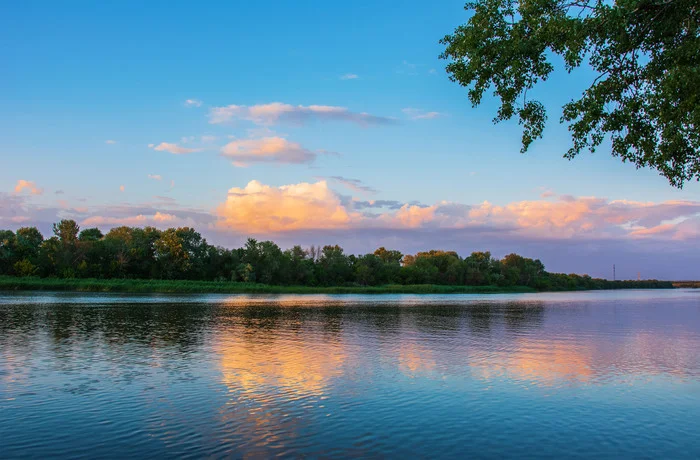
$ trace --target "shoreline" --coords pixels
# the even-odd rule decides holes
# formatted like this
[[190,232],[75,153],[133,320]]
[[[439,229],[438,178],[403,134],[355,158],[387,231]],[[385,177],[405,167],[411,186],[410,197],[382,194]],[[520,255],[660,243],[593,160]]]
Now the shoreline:
[[[327,294],[491,294],[553,292],[564,292],[568,290],[539,290],[525,286],[510,286],[506,287],[491,285],[484,286],[440,285],[425,284],[415,285],[349,286],[290,286],[218,281],[119,279],[68,279],[46,278],[27,278],[0,276],[0,291],[55,291],[78,292],[152,293],[179,294],[195,293],[204,294]],[[639,289],[673,289],[676,287],[670,282],[659,283],[654,287],[650,287],[641,282],[639,286],[628,285],[598,290]],[[580,291],[576,289],[568,291]]]

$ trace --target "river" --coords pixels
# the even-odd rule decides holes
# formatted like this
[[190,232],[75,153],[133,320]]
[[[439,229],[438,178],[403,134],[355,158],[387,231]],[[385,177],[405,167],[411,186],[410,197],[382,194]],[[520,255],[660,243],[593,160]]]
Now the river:
[[41,293],[0,293],[0,456],[73,458],[178,457],[362,456],[371,457],[632,457],[699,458],[700,442],[700,290],[656,290],[494,295],[144,295]]

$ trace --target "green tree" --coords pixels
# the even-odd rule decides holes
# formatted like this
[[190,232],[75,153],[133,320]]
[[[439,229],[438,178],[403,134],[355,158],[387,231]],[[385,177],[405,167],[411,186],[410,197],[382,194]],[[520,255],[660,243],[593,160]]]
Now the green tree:
[[596,75],[580,98],[564,105],[560,122],[567,123],[572,137],[572,145],[565,155],[569,160],[585,150],[595,151],[605,139],[610,139],[612,154],[639,167],[655,168],[675,186],[680,187],[687,181],[700,179],[700,16],[697,0],[620,0],[613,2],[598,0],[473,0],[464,7],[473,13],[466,23],[442,39],[445,49],[441,57],[449,60],[446,70],[452,80],[468,88],[468,97],[474,106],[479,105],[485,92],[492,87],[501,104],[494,121],[499,122],[516,117],[523,127],[522,152],[526,151],[533,141],[542,136],[547,116],[543,103],[529,98],[537,84],[547,79],[560,61],[568,72],[587,63]]
[[104,236],[102,232],[97,228],[87,228],[89,229],[84,229],[79,233],[78,240],[84,242],[90,241],[92,242],[101,240]]
[[202,274],[204,261],[208,246],[205,239],[193,229],[188,227],[172,228],[163,231],[155,242],[154,247],[155,251],[154,256],[157,263],[160,276],[166,279],[200,279]]
[[0,229],[0,274],[11,274],[13,265],[16,261],[15,246],[15,233],[10,230],[4,230]]

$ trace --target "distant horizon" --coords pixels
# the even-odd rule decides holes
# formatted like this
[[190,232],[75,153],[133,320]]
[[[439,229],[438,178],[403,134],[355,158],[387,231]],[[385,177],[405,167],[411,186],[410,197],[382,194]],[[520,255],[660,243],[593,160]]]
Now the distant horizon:
[[339,244],[351,253],[364,253],[381,246],[409,253],[444,247],[462,254],[485,249],[500,257],[511,252],[540,259],[551,271],[611,279],[613,263],[619,278],[700,279],[700,183],[692,182],[677,190],[655,172],[612,158],[609,143],[570,162],[562,158],[570,139],[566,127],[558,124],[560,106],[585,89],[594,77],[586,68],[553,76],[536,92],[551,114],[544,139],[534,142],[526,155],[519,154],[521,130],[517,123],[491,124],[498,104],[488,96],[477,110],[471,107],[464,89],[448,80],[438,41],[466,19],[462,1],[449,1],[438,8],[416,1],[398,7],[389,1],[350,9],[339,4],[298,5],[212,4],[193,8],[176,4],[164,8],[132,1],[75,5],[41,2],[41,15],[32,5],[20,2],[5,6],[0,23],[0,59],[9,66],[0,76],[3,167],[0,171],[0,230],[35,225],[47,236],[52,223],[66,217],[83,226],[107,229],[118,225],[189,226],[197,229],[213,244],[229,247],[241,244],[249,236],[283,245]]

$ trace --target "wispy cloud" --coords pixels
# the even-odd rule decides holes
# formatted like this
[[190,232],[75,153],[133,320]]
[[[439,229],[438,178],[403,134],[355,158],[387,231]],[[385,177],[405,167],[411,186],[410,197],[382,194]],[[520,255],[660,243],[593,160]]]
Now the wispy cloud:
[[157,145],[153,144],[149,144],[148,146],[153,149],[157,151],[165,151],[174,154],[187,154],[200,151],[203,149],[193,148],[189,148],[183,147],[173,143],[163,142]]
[[440,117],[444,115],[442,113],[434,111],[425,111],[421,109],[413,108],[405,108],[401,110],[406,116],[413,120],[432,119]]
[[232,160],[235,166],[243,167],[251,163],[277,163],[300,164],[313,162],[316,158],[317,154],[310,150],[303,147],[299,144],[280,137],[266,137],[268,138],[255,139],[235,140],[227,144],[221,149],[222,155]]
[[210,123],[215,124],[224,123],[239,120],[245,120],[261,125],[271,125],[283,122],[297,124],[301,124],[312,121],[334,121],[355,123],[363,126],[392,124],[397,121],[391,118],[373,115],[364,112],[360,113],[351,111],[345,107],[318,105],[305,106],[301,105],[296,106],[277,102],[250,106],[240,105],[233,105],[212,108],[210,112]]
[[18,180],[16,184],[14,189],[16,193],[21,193],[25,190],[29,191],[33,195],[39,195],[43,194],[43,189],[37,186],[34,181]]
[[159,181],[162,180],[162,176],[160,175],[154,174],[148,174],[148,178],[150,179]]
[[187,99],[184,103],[185,107],[201,107],[202,105],[202,101],[197,99]]
[[331,176],[327,178],[332,180],[344,186],[349,189],[359,192],[368,193],[373,194],[379,192],[376,189],[365,184],[359,179],[348,178],[341,176]]
[[108,144],[112,145],[117,143],[117,141],[115,140],[106,140],[105,143]]
[[357,79],[360,77],[356,74],[350,73],[348,73],[341,76],[340,77],[341,80],[350,80]]

